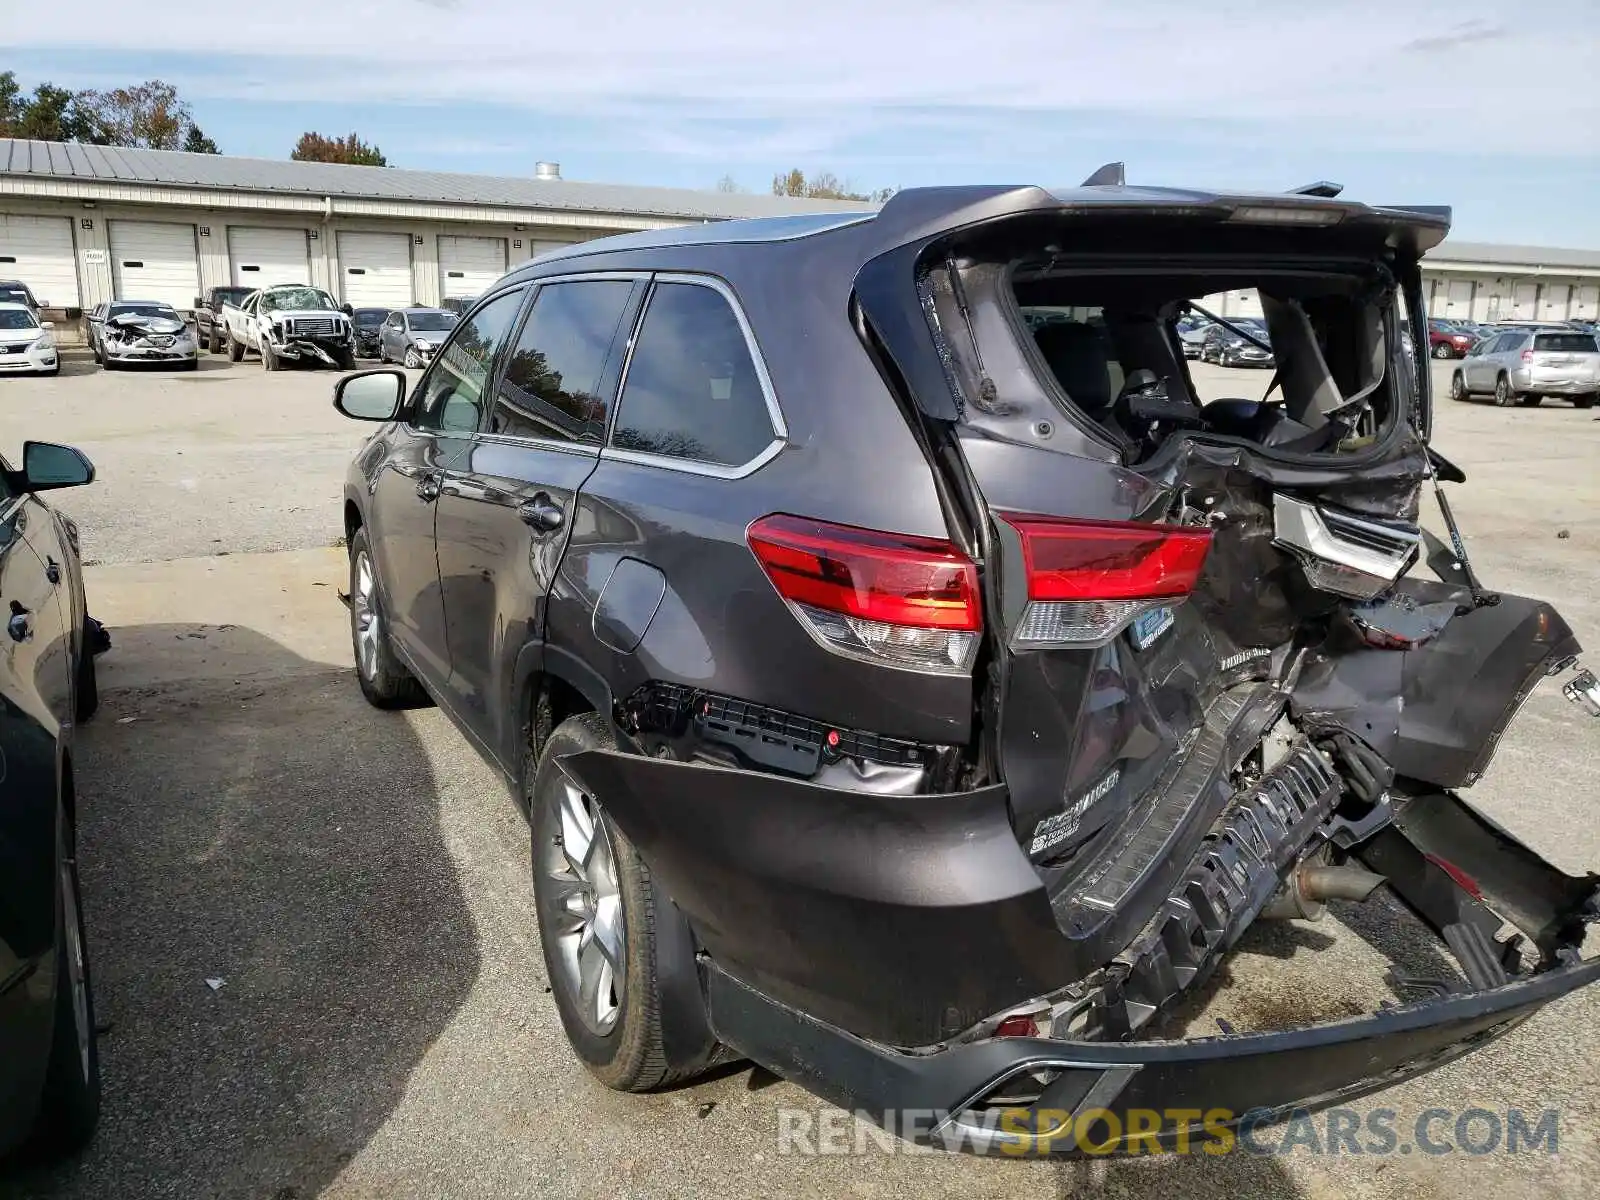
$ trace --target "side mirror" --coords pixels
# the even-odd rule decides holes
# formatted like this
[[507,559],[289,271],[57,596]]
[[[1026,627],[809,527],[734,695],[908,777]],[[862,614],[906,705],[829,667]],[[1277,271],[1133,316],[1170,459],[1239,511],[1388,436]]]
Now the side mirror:
[[205,300],[203,296],[195,296],[193,303],[193,308],[200,309],[205,307]]
[[49,320],[40,322],[41,329],[52,329],[55,327],[55,323]]
[[341,311],[348,316],[354,316],[353,304],[347,302],[341,306]]
[[41,309],[50,307],[49,302],[42,298],[36,298],[36,308]]
[[28,442],[24,443],[23,460],[23,487],[25,491],[34,492],[80,486],[93,482],[96,473],[93,465],[83,453],[74,447],[46,442]]
[[404,372],[397,369],[382,368],[350,374],[340,379],[334,389],[334,406],[341,413],[355,420],[382,422],[391,421],[398,415],[408,382]]

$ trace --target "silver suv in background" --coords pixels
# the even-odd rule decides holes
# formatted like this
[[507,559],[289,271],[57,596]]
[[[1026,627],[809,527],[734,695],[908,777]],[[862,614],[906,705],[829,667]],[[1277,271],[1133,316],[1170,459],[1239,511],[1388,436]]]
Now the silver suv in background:
[[1454,400],[1465,401],[1476,395],[1491,395],[1499,406],[1537,406],[1545,396],[1567,396],[1576,408],[1591,408],[1600,396],[1600,346],[1595,335],[1560,326],[1508,329],[1492,334],[1461,359],[1452,377],[1451,394]]

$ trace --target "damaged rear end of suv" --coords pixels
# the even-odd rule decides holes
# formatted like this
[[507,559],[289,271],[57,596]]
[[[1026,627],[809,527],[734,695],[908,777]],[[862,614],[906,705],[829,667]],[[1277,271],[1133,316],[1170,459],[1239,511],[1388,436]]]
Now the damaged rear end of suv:
[[[1463,800],[1534,686],[1557,675],[1569,697],[1600,717],[1600,691],[1565,620],[1546,602],[1490,591],[1472,570],[1440,485],[1463,476],[1431,447],[1427,346],[1406,348],[1399,331],[1424,318],[1418,260],[1448,232],[1448,210],[1371,207],[1338,199],[1332,185],[1266,197],[1135,187],[1104,171],[1078,189],[974,187],[907,190],[874,214],[737,223],[608,239],[539,261],[516,363],[551,288],[628,284],[588,398],[609,407],[587,465],[557,492],[499,482],[557,542],[531,558],[546,598],[534,615],[494,626],[517,664],[493,672],[479,701],[432,680],[422,653],[399,656],[499,761],[530,809],[541,936],[561,1016],[577,1053],[612,1087],[650,1088],[738,1055],[918,1140],[982,1151],[1080,1151],[1086,1114],[1117,1138],[1137,1110],[1167,1114],[1157,1140],[1371,1092],[1465,1054],[1600,975],[1580,953],[1600,879],[1561,872]],[[1328,901],[1363,901],[1386,889],[1455,962],[1451,980],[1394,980],[1394,998],[1357,1017],[1294,1028],[1188,1039],[1167,1034],[1257,919],[1318,916]],[[1265,350],[1273,369],[1243,385],[1186,358],[1178,329],[1199,316]],[[1206,298],[1245,291],[1259,297],[1261,321],[1233,322]],[[686,433],[695,404],[717,412],[720,432]],[[439,570],[450,609],[445,508],[439,509]],[[761,420],[735,445],[740,397]],[[1424,505],[1437,505],[1443,537],[1422,528]]]

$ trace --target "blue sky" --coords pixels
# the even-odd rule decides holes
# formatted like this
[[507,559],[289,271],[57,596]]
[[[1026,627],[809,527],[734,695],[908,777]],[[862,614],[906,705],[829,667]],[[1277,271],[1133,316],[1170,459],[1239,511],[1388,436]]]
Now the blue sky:
[[123,4],[80,0],[69,22],[34,4],[7,16],[5,64],[24,82],[103,87],[157,77],[177,84],[204,129],[229,153],[284,158],[301,131],[360,132],[399,166],[526,176],[537,159],[558,160],[566,178],[712,188],[724,174],[758,192],[782,169],[831,170],[862,188],[952,182],[1074,183],[1104,160],[1126,159],[1131,181],[1279,189],[1325,177],[1344,183],[1350,196],[1382,203],[1452,203],[1460,239],[1600,248],[1600,17],[1590,0],[1527,0],[1523,3],[1339,0],[1308,7],[1270,0],[1148,1],[1121,7],[1075,0],[814,0],[803,7],[752,0],[682,0],[674,7],[617,0],[602,8],[495,0],[355,0],[315,11],[230,5],[228,20],[127,22]]

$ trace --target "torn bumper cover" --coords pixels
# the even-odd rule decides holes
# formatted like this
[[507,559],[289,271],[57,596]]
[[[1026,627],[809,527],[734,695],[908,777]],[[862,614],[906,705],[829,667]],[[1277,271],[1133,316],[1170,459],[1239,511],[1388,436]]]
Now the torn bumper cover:
[[122,362],[153,361],[179,361],[197,358],[198,346],[193,333],[184,322],[163,317],[127,313],[111,317],[106,321],[101,339],[103,356]]
[[[1600,961],[1577,961],[1584,924],[1596,916],[1597,877],[1566,877],[1448,793],[1395,801],[1395,815],[1355,828],[1331,811],[1341,787],[1319,752],[1303,743],[1257,783],[1209,812],[1197,837],[1152,866],[1126,911],[1086,937],[1071,937],[1012,831],[1005,786],[939,795],[893,796],[837,790],[777,776],[592,750],[561,762],[628,836],[696,933],[711,1024],[718,1039],[751,1060],[916,1142],[981,1151],[1081,1153],[1082,1138],[1050,1132],[1104,1109],[1126,1129],[1131,1111],[1167,1113],[1156,1134],[1169,1147],[1204,1120],[1225,1125],[1354,1097],[1431,1069],[1506,1032],[1549,1001],[1600,979]],[[1461,958],[1466,980],[1427,1000],[1299,1030],[1178,1041],[1126,1040],[1157,1011],[1210,972],[1271,896],[1290,864],[1320,837],[1374,853],[1367,863]],[[1494,943],[1490,902],[1539,945],[1539,970],[1526,972],[1512,950]],[[1000,1017],[1032,1010],[1050,1036],[995,1036]],[[1446,851],[1476,873],[1469,893],[1443,861]],[[1251,722],[1252,697],[1233,711],[1225,733]]]

